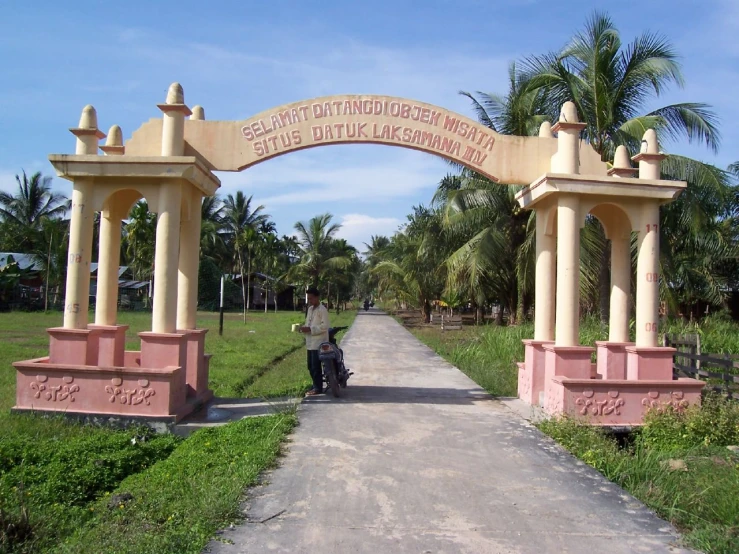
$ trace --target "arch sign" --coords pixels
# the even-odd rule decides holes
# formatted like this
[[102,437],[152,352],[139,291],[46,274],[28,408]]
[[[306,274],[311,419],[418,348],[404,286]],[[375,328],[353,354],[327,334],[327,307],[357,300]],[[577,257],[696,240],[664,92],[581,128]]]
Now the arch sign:
[[[290,152],[330,144],[367,143],[405,147],[440,156],[472,169],[497,182],[526,185],[550,170],[551,158],[558,150],[555,137],[524,137],[501,135],[473,120],[437,106],[396,97],[369,95],[341,95],[318,98],[284,105],[261,113],[243,121],[213,121],[188,119],[185,126],[185,155],[195,155],[212,171],[239,171],[271,158]],[[162,132],[162,118],[149,121],[136,131],[126,145],[126,155],[159,156]],[[584,173],[605,175],[605,166],[590,146],[581,146],[581,165]]]

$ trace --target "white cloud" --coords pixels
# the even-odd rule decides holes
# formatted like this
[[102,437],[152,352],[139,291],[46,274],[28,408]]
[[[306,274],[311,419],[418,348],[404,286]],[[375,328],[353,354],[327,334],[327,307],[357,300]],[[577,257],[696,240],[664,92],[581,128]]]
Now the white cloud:
[[248,194],[254,194],[259,203],[269,207],[283,205],[302,205],[308,203],[321,203],[331,208],[331,202],[346,201],[364,203],[388,202],[394,199],[414,197],[420,192],[433,190],[444,172],[446,165],[441,159],[422,153],[390,147],[361,148],[354,145],[344,146],[335,146],[294,153],[250,168],[239,174],[218,173],[222,181],[221,194],[233,193],[240,188]]
[[348,243],[353,245],[361,251],[365,249],[365,243],[370,243],[372,235],[384,235],[390,237],[396,232],[403,221],[397,218],[391,217],[373,217],[369,215],[356,213],[349,213],[341,216],[340,222],[342,226],[338,233],[338,237],[346,239]]

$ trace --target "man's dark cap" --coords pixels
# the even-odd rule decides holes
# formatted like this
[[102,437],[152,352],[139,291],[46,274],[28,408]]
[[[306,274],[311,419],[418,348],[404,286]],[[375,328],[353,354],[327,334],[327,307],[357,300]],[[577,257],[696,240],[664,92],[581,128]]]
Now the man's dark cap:
[[319,290],[315,287],[309,287],[306,291],[306,293],[315,296],[320,296]]

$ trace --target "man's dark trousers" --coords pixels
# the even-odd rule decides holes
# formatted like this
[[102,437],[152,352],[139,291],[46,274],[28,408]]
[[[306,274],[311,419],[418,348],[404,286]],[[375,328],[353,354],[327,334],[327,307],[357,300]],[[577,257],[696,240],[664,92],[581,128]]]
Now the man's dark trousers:
[[318,350],[307,350],[307,363],[309,372],[313,382],[313,389],[319,392],[323,392],[323,380],[322,369],[318,353]]

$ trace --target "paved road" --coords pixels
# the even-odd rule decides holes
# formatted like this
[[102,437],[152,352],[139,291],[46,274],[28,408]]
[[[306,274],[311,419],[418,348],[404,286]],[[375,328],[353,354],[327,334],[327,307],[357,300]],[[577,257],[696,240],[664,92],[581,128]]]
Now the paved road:
[[301,404],[298,425],[279,468],[267,476],[265,485],[250,490],[245,523],[225,532],[207,548],[214,553],[427,553],[582,553],[687,552],[673,546],[678,539],[673,528],[647,510],[641,503],[568,454],[423,345],[393,319],[378,312],[360,313],[343,343],[348,366],[356,372],[342,398],[316,397]]

